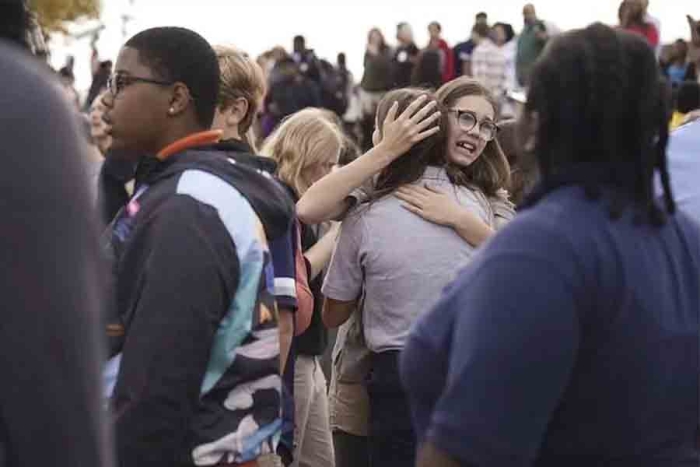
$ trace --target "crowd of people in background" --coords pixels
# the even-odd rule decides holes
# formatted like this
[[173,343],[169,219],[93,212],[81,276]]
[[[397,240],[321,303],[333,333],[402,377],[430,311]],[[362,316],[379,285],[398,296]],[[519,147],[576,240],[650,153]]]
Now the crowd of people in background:
[[[308,106],[319,106],[335,111],[363,150],[369,149],[377,104],[387,92],[409,86],[437,89],[444,83],[461,76],[468,76],[480,80],[497,98],[503,118],[514,118],[517,113],[517,94],[528,87],[530,70],[551,38],[562,33],[554,23],[539,18],[534,5],[528,4],[523,8],[523,28],[518,34],[514,25],[500,22],[491,24],[486,13],[478,13],[468,39],[451,47],[442,37],[442,27],[437,21],[428,24],[429,42],[422,48],[414,42],[412,25],[400,22],[396,27],[394,47],[389,44],[383,32],[376,28],[369,31],[364,55],[364,73],[358,80],[347,70],[345,54],[339,54],[335,65],[317,57],[306,45],[303,37],[295,37],[293,52],[289,54],[279,46],[263,55],[257,60],[266,72],[271,89],[290,89],[282,77],[294,76],[296,99],[286,98],[283,91],[271,92],[262,111],[261,137],[268,135],[274,122]],[[619,28],[642,35],[658,51],[661,67],[674,89],[675,109],[680,113],[674,122],[700,107],[692,98],[697,89],[698,77],[696,70],[700,65],[700,36],[694,18],[688,18],[691,35],[690,42],[680,39],[669,45],[660,44],[660,22],[648,12],[648,0],[624,0],[619,8]],[[685,87],[679,105],[678,93]]]
[[6,170],[0,173],[0,201],[5,208],[6,232],[0,239],[0,294],[6,302],[0,333],[0,370],[9,380],[0,391],[0,465],[192,466],[231,467],[441,467],[622,465],[683,467],[700,464],[700,156],[700,23],[688,15],[691,40],[660,45],[660,26],[644,0],[623,0],[615,28],[599,23],[565,33],[538,16],[534,4],[524,5],[522,31],[479,12],[467,41],[450,46],[438,21],[428,24],[429,43],[419,48],[408,23],[398,23],[393,46],[378,27],[368,31],[362,78],[355,80],[342,52],[333,63],[316,56],[302,35],[294,38],[291,52],[279,46],[255,59],[233,46],[211,44],[198,33],[181,27],[156,27],[133,35],[110,61],[92,52],[93,83],[84,101],[74,90],[73,59],[54,74],[28,45],[26,6],[18,0],[0,5],[0,67],[9,79],[0,91],[0,136],[5,145]]
[[[478,13],[467,40],[451,46],[442,37],[442,25],[432,21],[427,27],[429,41],[423,48],[415,43],[412,25],[399,22],[395,32],[395,45],[390,44],[382,31],[375,27],[368,32],[364,58],[364,74],[357,78],[348,70],[345,53],[338,53],[334,63],[318,56],[307,45],[304,36],[295,36],[290,52],[279,45],[256,58],[263,72],[267,91],[252,128],[258,142],[266,138],[283,119],[305,108],[325,108],[335,113],[341,120],[345,130],[363,150],[369,149],[377,104],[387,92],[409,86],[437,89],[444,83],[461,76],[473,77],[481,82],[497,98],[502,119],[515,118],[523,91],[528,87],[530,71],[550,39],[562,33],[553,22],[539,18],[534,4],[523,7],[523,25],[519,33],[512,24],[500,22],[490,23],[486,13]],[[700,79],[700,33],[695,18],[687,16],[691,40],[679,39],[667,46],[660,42],[661,22],[648,12],[649,0],[623,0],[619,6],[618,28],[642,35],[657,52],[660,67],[672,87],[675,116],[671,124],[673,129],[690,114],[700,109],[697,96]],[[80,108],[89,109],[96,97],[106,89],[107,77],[112,73],[112,60],[98,60],[98,52],[94,50],[92,58],[93,82],[82,105],[73,86],[74,81],[73,70],[74,60],[72,56],[58,72],[73,102]]]

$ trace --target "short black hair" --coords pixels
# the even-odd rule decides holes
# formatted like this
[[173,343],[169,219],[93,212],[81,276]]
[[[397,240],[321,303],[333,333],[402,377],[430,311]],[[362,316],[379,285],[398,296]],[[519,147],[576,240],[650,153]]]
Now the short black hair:
[[[524,121],[536,114],[535,154],[539,163],[543,184],[538,193],[528,204],[532,204],[544,194],[564,185],[581,185],[590,199],[606,198],[611,218],[619,218],[627,207],[634,207],[637,221],[660,225],[664,223],[667,213],[672,214],[675,210],[667,167],[666,150],[668,139],[669,101],[659,73],[655,54],[644,38],[597,23],[587,28],[570,32],[553,40],[534,67]],[[665,212],[656,203],[654,185],[654,170],[659,170],[664,191]]]
[[499,23],[494,24],[492,28],[501,27],[504,29],[506,37],[506,42],[509,42],[515,38],[515,32],[513,26],[507,23],[497,22]]
[[431,26],[435,26],[440,33],[442,31],[442,27],[440,23],[436,21],[434,21],[429,24],[429,28]]
[[677,111],[684,114],[700,109],[700,84],[694,81],[685,81],[679,86],[677,97],[677,106],[676,104]]
[[212,47],[202,36],[186,28],[172,27],[159,27],[146,30],[132,37],[125,45],[138,51],[140,61],[152,69],[159,79],[172,82],[179,82],[186,85],[194,101],[197,121],[203,130],[211,127],[215,113],[220,77],[220,70],[216,54]]
[[478,23],[476,24],[475,24],[472,31],[482,38],[486,38],[489,37],[491,30],[487,24],[482,23]]
[[8,40],[20,45],[27,47],[27,35],[29,27],[29,17],[23,0],[2,0],[0,3],[0,39]]
[[[674,53],[676,60],[680,62],[685,63],[689,52],[688,43],[683,39],[677,39],[674,43]],[[680,49],[680,55],[676,55]]]
[[483,19],[487,19],[488,17],[487,13],[485,12],[480,12],[476,14],[476,19],[478,20]]
[[419,53],[416,64],[412,72],[411,81],[411,86],[429,89],[436,89],[442,85],[442,78],[441,65],[442,57],[439,50],[426,49]]

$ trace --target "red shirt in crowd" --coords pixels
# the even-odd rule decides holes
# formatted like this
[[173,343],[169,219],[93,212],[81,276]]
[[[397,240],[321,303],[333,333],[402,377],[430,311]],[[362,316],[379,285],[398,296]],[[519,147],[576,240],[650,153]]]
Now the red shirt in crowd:
[[625,30],[638,34],[646,38],[650,45],[654,48],[658,46],[660,40],[658,30],[653,24],[647,23],[643,25],[631,25],[625,28]]
[[444,61],[442,73],[442,78],[444,83],[445,83],[455,78],[455,64],[454,55],[452,50],[444,39],[440,39],[437,43],[437,47],[444,53]]

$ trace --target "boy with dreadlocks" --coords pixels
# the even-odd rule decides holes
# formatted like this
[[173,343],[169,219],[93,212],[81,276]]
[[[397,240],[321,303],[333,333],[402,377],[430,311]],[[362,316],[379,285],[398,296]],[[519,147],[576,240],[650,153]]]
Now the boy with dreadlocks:
[[[493,238],[445,294],[439,304],[416,323],[402,357],[403,377],[411,402],[420,448],[418,466],[600,466],[674,467],[699,465],[698,431],[700,358],[700,228],[681,212],[676,213],[666,165],[667,109],[654,54],[642,38],[598,24],[555,38],[534,68],[523,127],[534,131],[529,146],[539,162],[541,184],[518,217]],[[664,194],[662,207],[654,201],[653,172],[660,172]]]

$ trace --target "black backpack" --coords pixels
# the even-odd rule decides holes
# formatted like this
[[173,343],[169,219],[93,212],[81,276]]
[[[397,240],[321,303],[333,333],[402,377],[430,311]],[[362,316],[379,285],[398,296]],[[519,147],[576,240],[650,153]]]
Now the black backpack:
[[347,71],[338,69],[325,60],[320,60],[321,90],[321,99],[323,107],[334,112],[339,116],[344,115],[347,110],[349,104],[348,91],[348,75]]

